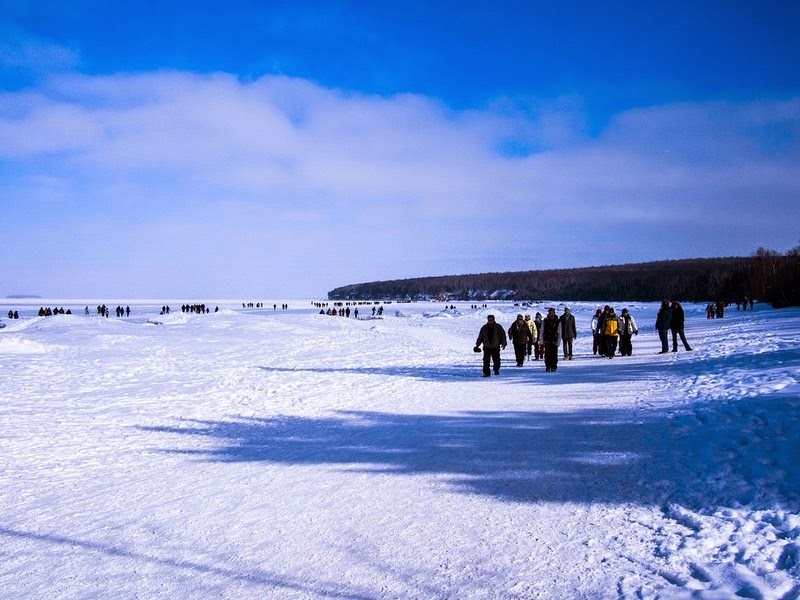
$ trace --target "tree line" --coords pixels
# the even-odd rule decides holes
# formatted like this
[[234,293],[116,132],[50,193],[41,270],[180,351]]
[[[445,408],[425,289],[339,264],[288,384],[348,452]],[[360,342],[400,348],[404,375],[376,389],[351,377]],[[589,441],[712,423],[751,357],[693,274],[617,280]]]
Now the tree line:
[[746,298],[769,303],[776,307],[800,306],[800,245],[784,254],[761,248],[748,257],[700,258],[581,268],[455,275],[382,281],[345,285],[328,292],[329,300],[362,300],[371,299],[416,300],[428,299],[474,301],[489,300],[537,300],[561,298],[576,301],[606,301],[611,299],[633,301],[659,301],[666,298],[692,302],[722,301],[735,303]]

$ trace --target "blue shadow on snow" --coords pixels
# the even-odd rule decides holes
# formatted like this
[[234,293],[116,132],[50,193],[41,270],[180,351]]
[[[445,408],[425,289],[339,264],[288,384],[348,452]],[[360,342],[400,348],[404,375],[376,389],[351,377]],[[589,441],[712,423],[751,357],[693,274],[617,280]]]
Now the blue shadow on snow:
[[[167,450],[218,462],[259,462],[276,465],[320,465],[353,472],[370,472],[402,476],[423,476],[447,482],[454,492],[476,494],[511,502],[635,503],[653,505],[675,502],[694,509],[734,503],[761,509],[784,507],[800,508],[800,444],[796,424],[800,418],[800,405],[794,397],[755,399],[671,415],[661,410],[612,409],[598,408],[559,413],[537,412],[469,412],[453,415],[414,415],[363,411],[340,412],[324,417],[283,416],[212,421],[181,421],[174,426],[142,427],[145,431],[199,438],[211,442],[211,449],[177,448]],[[775,419],[781,419],[784,439],[771,439],[769,433],[775,430]]]

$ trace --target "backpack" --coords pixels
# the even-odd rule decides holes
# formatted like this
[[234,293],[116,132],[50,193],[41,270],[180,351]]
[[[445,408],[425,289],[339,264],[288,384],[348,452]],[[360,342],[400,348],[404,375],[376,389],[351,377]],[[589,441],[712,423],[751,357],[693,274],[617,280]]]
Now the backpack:
[[618,320],[615,318],[606,319],[604,331],[604,335],[616,336],[618,333]]

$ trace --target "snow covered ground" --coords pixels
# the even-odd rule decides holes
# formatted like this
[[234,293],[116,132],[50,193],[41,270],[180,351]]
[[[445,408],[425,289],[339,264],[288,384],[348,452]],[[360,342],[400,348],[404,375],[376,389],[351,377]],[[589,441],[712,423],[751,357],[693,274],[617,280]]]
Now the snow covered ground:
[[[201,315],[159,314],[160,303],[132,302],[131,318],[104,318],[83,315],[84,301],[6,301],[0,304],[0,315],[17,308],[23,316],[0,329],[0,595],[5,598],[730,598],[796,598],[800,597],[800,309],[729,311],[723,320],[706,320],[702,305],[687,305],[687,335],[695,351],[658,355],[654,303],[627,303],[641,328],[632,357],[609,360],[592,356],[588,322],[596,304],[571,303],[580,331],[573,360],[546,374],[541,361],[516,369],[510,347],[500,377],[482,378],[473,340],[490,311],[507,327],[520,309],[506,303],[474,310],[465,302],[446,312],[443,303],[388,304],[382,321],[320,316],[309,301],[289,301],[289,310],[243,309],[240,302],[219,303],[220,313]],[[39,305],[70,307],[79,314],[41,318],[32,315]]]

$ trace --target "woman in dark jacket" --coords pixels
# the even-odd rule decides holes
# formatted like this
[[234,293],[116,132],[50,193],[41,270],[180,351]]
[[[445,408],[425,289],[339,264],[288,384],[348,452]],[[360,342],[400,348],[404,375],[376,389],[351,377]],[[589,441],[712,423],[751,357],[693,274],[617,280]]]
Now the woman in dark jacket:
[[556,313],[554,308],[549,308],[547,316],[543,321],[540,333],[540,338],[544,347],[544,356],[546,372],[553,372],[557,370],[559,345],[561,338],[561,328],[559,318]]
[[687,342],[684,331],[685,319],[684,311],[681,305],[678,301],[672,301],[671,310],[672,315],[669,327],[672,333],[672,337],[673,343],[672,352],[677,352],[678,350],[677,340],[679,335],[686,351],[691,351],[692,349]]
[[668,300],[663,300],[661,307],[658,312],[655,327],[658,333],[662,347],[660,354],[668,353],[669,349],[668,335],[672,316],[670,308],[670,304]]

